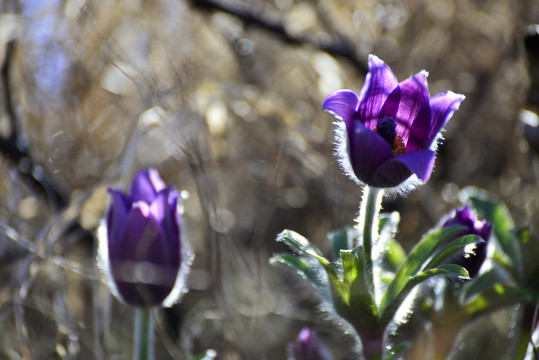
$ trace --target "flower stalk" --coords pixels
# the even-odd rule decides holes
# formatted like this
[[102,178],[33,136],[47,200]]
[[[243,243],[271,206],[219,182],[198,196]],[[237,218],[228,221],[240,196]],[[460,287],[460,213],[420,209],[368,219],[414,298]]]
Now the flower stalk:
[[152,307],[136,307],[135,329],[134,358],[136,360],[153,360],[153,336],[152,313]]
[[373,242],[378,238],[378,225],[379,215],[381,208],[381,203],[384,191],[380,188],[365,186],[359,216],[357,220],[359,229],[362,230],[363,241],[362,245],[363,245],[365,255],[364,260],[365,278],[370,294],[374,296],[373,261],[373,253],[372,255]]

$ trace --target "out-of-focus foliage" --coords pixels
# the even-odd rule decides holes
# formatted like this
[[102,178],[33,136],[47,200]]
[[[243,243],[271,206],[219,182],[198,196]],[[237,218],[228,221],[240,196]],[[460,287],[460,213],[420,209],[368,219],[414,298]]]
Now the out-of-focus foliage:
[[[428,70],[431,95],[449,88],[468,97],[448,126],[431,181],[406,199],[385,202],[385,210],[399,210],[403,219],[398,238],[407,250],[440,216],[456,205],[460,188],[472,184],[499,195],[512,211],[517,224],[539,224],[539,161],[522,136],[519,110],[539,111],[539,102],[531,101],[528,59],[522,38],[528,25],[539,21],[539,4],[534,0],[449,0],[427,1],[368,0],[270,1],[104,0],[6,0],[0,3],[0,133],[3,142],[15,133],[19,147],[30,157],[16,158],[2,145],[0,172],[0,358],[126,358],[130,356],[132,323],[130,311],[110,297],[96,273],[94,232],[107,207],[106,187],[126,188],[136,170],[153,165],[167,182],[182,190],[186,233],[197,255],[190,281],[191,291],[178,307],[157,313],[156,358],[177,358],[215,348],[222,359],[286,358],[286,346],[305,325],[317,329],[319,337],[331,345],[336,359],[353,359],[351,339],[341,339],[339,325],[326,318],[308,290],[280,270],[266,264],[275,247],[274,238],[284,227],[303,233],[327,255],[333,250],[324,235],[351,223],[356,214],[361,191],[341,173],[333,157],[333,118],[321,111],[320,102],[331,92],[340,88],[361,89],[367,55],[372,52],[389,63],[401,80],[423,69]],[[50,193],[28,185],[28,178],[47,179],[64,197],[66,206],[53,205]],[[348,56],[323,51],[332,45]],[[214,9],[214,5],[238,12],[240,16]]]

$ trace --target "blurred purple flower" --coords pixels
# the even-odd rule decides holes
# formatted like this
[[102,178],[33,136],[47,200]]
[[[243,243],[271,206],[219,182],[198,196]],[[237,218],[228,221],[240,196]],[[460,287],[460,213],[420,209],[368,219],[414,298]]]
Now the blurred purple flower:
[[174,288],[182,262],[182,256],[179,217],[177,210],[179,193],[166,186],[155,169],[141,170],[135,175],[128,194],[118,190],[109,189],[111,203],[106,217],[107,243],[100,248],[108,269],[110,279],[113,283],[109,282],[113,291],[125,304],[133,306],[153,306],[162,304]]
[[489,240],[492,229],[492,225],[485,220],[479,221],[473,211],[467,206],[456,210],[454,215],[444,222],[443,227],[447,227],[451,226],[460,225],[466,227],[464,229],[446,242],[447,243],[459,237],[467,235],[478,235],[483,241],[476,243],[474,248],[469,251],[462,250],[458,252],[450,258],[448,262],[463,266],[468,272],[471,278],[475,277],[477,274],[486,257],[488,240]]
[[303,328],[299,334],[296,340],[292,345],[293,359],[296,360],[328,360],[333,359],[329,353],[326,348],[322,347],[319,343],[315,332],[307,328]]
[[374,55],[369,55],[368,64],[369,70],[359,96],[350,90],[339,90],[328,96],[323,102],[322,107],[344,122],[338,124],[342,131],[338,132],[339,151],[342,165],[348,175],[355,180],[373,187],[384,188],[395,188],[402,184],[402,188],[411,187],[416,181],[405,182],[414,173],[420,181],[426,182],[431,176],[435,159],[435,152],[442,127],[448,122],[463,100],[465,96],[448,91],[429,97],[426,71],[422,71],[410,78],[399,83],[393,72],[384,62]]

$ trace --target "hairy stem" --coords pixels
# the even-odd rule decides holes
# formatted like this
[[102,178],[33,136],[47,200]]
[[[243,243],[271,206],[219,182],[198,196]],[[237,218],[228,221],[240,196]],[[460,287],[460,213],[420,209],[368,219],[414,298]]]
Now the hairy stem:
[[152,310],[150,307],[141,307],[136,309],[135,331],[134,358],[136,360],[153,360],[153,335],[152,318],[151,314]]
[[379,213],[381,208],[381,203],[383,196],[383,189],[366,186],[364,192],[361,205],[360,213],[358,219],[358,225],[361,230],[362,228],[363,243],[362,243],[365,255],[364,259],[365,279],[370,292],[374,297],[373,262],[373,255],[372,251],[373,247],[373,241],[377,240],[378,232]]

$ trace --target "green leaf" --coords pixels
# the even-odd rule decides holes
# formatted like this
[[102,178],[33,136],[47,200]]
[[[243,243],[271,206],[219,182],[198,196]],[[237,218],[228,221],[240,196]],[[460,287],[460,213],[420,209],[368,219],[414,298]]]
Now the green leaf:
[[380,215],[379,232],[379,248],[383,249],[380,257],[382,266],[394,272],[396,272],[406,257],[406,253],[400,244],[396,241],[394,237],[397,230],[400,219],[400,216],[398,212],[393,212],[391,213],[385,213]]
[[341,250],[341,255],[343,267],[343,283],[349,287],[349,306],[354,309],[357,314],[363,313],[363,317],[368,317],[370,321],[374,321],[377,315],[377,309],[373,295],[369,291],[363,270],[363,258],[362,248],[360,247],[353,250]]
[[212,360],[216,358],[217,354],[216,350],[210,349],[203,353],[198,355],[191,359],[192,360]]
[[507,254],[511,261],[511,265],[515,271],[518,278],[520,278],[523,272],[522,265],[522,255],[520,247],[513,233],[514,222],[508,210],[504,204],[498,203],[495,199],[483,192],[475,191],[468,198],[473,206],[478,210],[483,217],[493,225],[493,230],[500,245],[504,253]]
[[341,256],[343,268],[343,282],[350,286],[357,278],[360,272],[362,276],[362,271],[363,267],[356,254],[353,250],[341,250]]
[[406,258],[406,253],[400,244],[396,240],[392,239],[387,243],[387,250],[384,254],[382,262],[389,267],[389,269],[395,272],[402,264]]
[[408,344],[406,343],[401,343],[391,348],[390,347],[389,352],[385,358],[385,360],[394,360],[398,359],[403,352],[408,346]]
[[337,259],[340,257],[340,251],[345,250],[350,248],[350,242],[348,234],[350,228],[346,228],[339,231],[332,232],[328,234],[328,238],[331,243],[333,248],[334,258]]
[[[388,287],[382,298],[380,306],[380,313],[383,314],[385,310],[395,299],[403,289],[404,289],[410,278],[414,277],[422,269],[426,262],[436,249],[440,245],[452,236],[463,229],[462,225],[451,227],[443,228],[428,235],[415,247],[406,259],[395,276],[395,277]],[[396,304],[391,306],[396,309],[401,304]]]
[[342,299],[349,299],[349,289],[344,285],[336,271],[328,260],[322,256],[321,252],[304,237],[296,232],[289,230],[285,230],[277,236],[277,241],[281,241],[286,243],[293,248],[294,248],[317,259],[326,272],[327,275],[334,289]]
[[503,277],[500,271],[496,268],[492,268],[484,272],[480,273],[474,278],[463,286],[463,290],[458,301],[462,304],[468,304],[472,299],[497,285],[501,283]]
[[533,288],[520,289],[515,287],[503,284],[497,284],[492,288],[488,289],[472,299],[462,307],[464,311],[469,314],[473,314],[476,318],[484,314],[493,312],[505,307],[524,302],[533,304],[539,302],[539,291]]
[[454,254],[468,245],[476,243],[480,241],[484,241],[479,236],[475,235],[466,235],[458,238],[452,241],[441,249],[436,252],[436,253],[430,261],[423,269],[430,269],[436,267],[452,256]]
[[410,281],[418,284],[423,281],[431,277],[438,275],[453,275],[465,279],[469,279],[469,274],[467,270],[463,267],[459,265],[453,264],[445,264],[433,269],[430,269],[419,274],[411,278]]
[[379,222],[378,229],[380,234],[384,232],[385,231],[389,232],[393,234],[395,233],[398,227],[398,225],[400,221],[400,214],[397,212],[393,212],[389,213],[381,213],[379,216]]
[[328,281],[325,273],[322,274],[323,268],[318,266],[312,266],[295,256],[288,254],[280,254],[273,256],[270,260],[271,264],[280,263],[286,265],[297,271],[297,273],[313,284],[328,301],[331,301],[331,294]]
[[329,261],[322,256],[321,252],[304,237],[296,232],[289,230],[283,230],[277,237],[277,242],[285,242],[290,246],[302,252],[312,256],[319,260],[323,264],[329,264]]
[[411,277],[404,283],[403,287],[386,307],[381,315],[380,326],[386,326],[393,319],[394,315],[402,303],[415,286],[428,279],[434,276],[445,275],[457,276],[463,278],[469,278],[469,275],[466,269],[459,265],[451,264],[446,264],[439,267],[425,271]]

